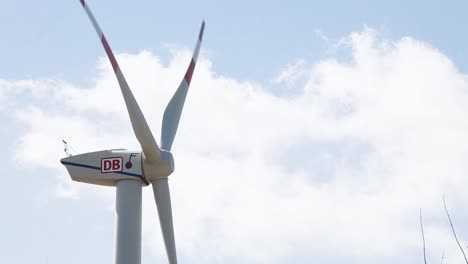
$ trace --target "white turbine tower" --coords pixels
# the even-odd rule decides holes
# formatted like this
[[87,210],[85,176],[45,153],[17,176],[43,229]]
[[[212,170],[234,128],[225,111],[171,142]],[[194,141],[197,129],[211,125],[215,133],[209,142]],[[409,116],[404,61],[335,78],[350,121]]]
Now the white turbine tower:
[[124,149],[99,151],[62,158],[61,163],[65,165],[72,179],[76,181],[107,186],[116,186],[116,207],[115,264],[141,264],[141,223],[142,201],[142,186],[152,185],[168,259],[171,264],[177,263],[176,251],[173,227],[171,203],[168,182],[168,177],[174,170],[174,164],[173,157],[170,151],[176,134],[183,107],[199,52],[204,29],[204,21],[201,26],[196,47],[192,59],[181,83],[168,105],[163,116],[161,139],[161,148],[159,148],[147,123],[129,87],[106,39],[93,15],[84,0],[79,0],[89,17],[100,39],[114,70],[127,108],[134,133],[141,146],[142,151],[128,151]]

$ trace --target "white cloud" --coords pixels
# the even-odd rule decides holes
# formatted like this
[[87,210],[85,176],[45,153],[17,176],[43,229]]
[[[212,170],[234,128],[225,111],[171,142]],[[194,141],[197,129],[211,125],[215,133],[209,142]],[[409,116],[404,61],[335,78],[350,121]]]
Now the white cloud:
[[[457,253],[441,210],[441,196],[446,193],[448,202],[455,207],[454,213],[468,205],[465,187],[468,183],[468,158],[467,79],[446,56],[429,45],[408,37],[394,42],[380,38],[372,29],[361,32],[350,34],[343,43],[349,44],[350,60],[326,59],[314,64],[300,60],[286,67],[275,80],[279,83],[295,84],[299,75],[308,79],[297,95],[285,97],[275,96],[260,84],[217,75],[210,61],[202,56],[195,73],[173,150],[176,160],[176,170],[171,181],[178,252],[185,262],[224,263],[271,263],[312,262],[317,254],[326,259],[341,257],[352,263],[390,263],[397,256],[401,263],[413,263],[420,255],[420,240],[418,214],[420,206],[424,210],[431,257],[438,258],[441,248],[450,256],[445,263],[457,263]],[[26,125],[24,133],[18,137],[16,158],[21,164],[54,169],[64,182],[58,189],[59,195],[72,198],[102,192],[101,198],[110,204],[114,196],[109,189],[76,184],[76,189],[70,189],[66,172],[57,161],[63,154],[60,141],[63,136],[81,152],[117,147],[138,149],[138,144],[134,138],[117,84],[107,60],[100,59],[93,87],[79,87],[63,81],[0,81],[0,92],[13,104],[10,112]],[[191,53],[184,50],[176,53],[168,65],[164,65],[157,56],[145,51],[135,54],[119,54],[118,58],[128,81],[157,139],[163,111],[186,68]],[[164,257],[164,250],[151,193],[144,192],[144,235],[146,250],[153,249],[157,258]],[[30,101],[21,99],[24,94]]]
[[306,63],[305,59],[297,59],[296,61],[290,64],[289,64],[283,69],[282,70],[277,77],[273,79],[273,83],[285,84],[285,85],[289,87],[295,84],[302,77],[303,77],[306,72]]

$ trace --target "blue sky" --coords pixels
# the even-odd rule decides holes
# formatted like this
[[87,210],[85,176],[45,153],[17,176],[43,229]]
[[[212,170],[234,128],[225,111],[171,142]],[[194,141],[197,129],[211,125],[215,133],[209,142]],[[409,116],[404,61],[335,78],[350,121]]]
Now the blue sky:
[[[304,57],[315,60],[323,57],[328,46],[316,36],[315,30],[319,30],[334,41],[351,32],[360,29],[365,25],[379,29],[390,38],[409,36],[429,42],[455,61],[459,67],[466,67],[466,56],[463,50],[468,44],[460,26],[467,19],[464,15],[462,1],[324,1],[275,1],[235,2],[203,1],[178,3],[174,2],[142,1],[131,3],[124,1],[96,1],[91,4],[115,50],[133,52],[145,49],[164,53],[163,44],[192,45],[190,37],[197,29],[201,19],[206,19],[210,32],[206,37],[205,47],[215,46],[212,55],[217,64],[217,72],[241,78],[266,81],[276,74],[279,68],[298,57]],[[94,32],[85,25],[82,11],[72,2],[55,1],[35,2],[21,0],[5,3],[1,12],[1,30],[6,41],[2,41],[0,48],[4,63],[1,69],[5,77],[19,78],[25,76],[39,77],[50,76],[62,76],[79,82],[94,64],[96,57],[102,54],[101,46],[95,44]]]
[[[452,238],[442,211],[441,196],[445,193],[464,246],[468,240],[466,226],[468,200],[463,187],[467,185],[468,125],[465,116],[468,104],[467,53],[468,40],[463,31],[468,19],[464,13],[468,5],[460,1],[255,1],[218,2],[98,1],[88,0],[89,4],[111,45],[154,133],[158,139],[162,111],[185,70],[202,19],[207,23],[201,54],[174,149],[177,170],[171,180],[174,201],[176,238],[180,263],[344,263],[412,263],[422,261],[418,217],[419,207],[425,214],[429,257],[433,263],[445,252],[445,263],[461,263],[462,259]],[[0,263],[109,263],[113,260],[114,189],[89,186],[71,181],[58,159],[63,156],[61,140],[64,136],[79,153],[114,147],[137,148],[110,65],[92,27],[78,1],[19,1],[4,2],[0,11],[0,59],[0,120],[4,125],[0,130],[3,187],[0,193],[0,207],[4,209],[0,219]],[[152,194],[149,189],[144,191],[143,240],[143,263],[157,263],[166,261]]]

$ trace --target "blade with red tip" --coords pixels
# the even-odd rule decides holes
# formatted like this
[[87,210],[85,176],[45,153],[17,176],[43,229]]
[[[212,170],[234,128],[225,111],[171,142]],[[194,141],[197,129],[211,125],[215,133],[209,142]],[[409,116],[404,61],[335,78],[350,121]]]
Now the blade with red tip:
[[121,89],[129,115],[134,133],[141,146],[146,159],[150,161],[157,161],[160,157],[160,150],[155,140],[140,108],[129,87],[110,47],[95,18],[84,0],[80,0],[81,3],[92,23],[101,41],[107,55],[111,63]]
[[203,20],[199,34],[197,44],[193,55],[183,80],[167,106],[164,113],[162,125],[161,144],[161,149],[169,150],[170,151],[176,134],[181,115],[185,100],[192,77],[194,71],[202,40],[205,24]]

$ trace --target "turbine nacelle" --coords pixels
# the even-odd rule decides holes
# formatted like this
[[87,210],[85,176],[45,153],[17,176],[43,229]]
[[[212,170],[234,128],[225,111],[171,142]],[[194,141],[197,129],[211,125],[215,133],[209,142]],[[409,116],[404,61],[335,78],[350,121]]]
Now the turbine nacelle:
[[114,150],[105,150],[81,154],[61,159],[61,163],[66,167],[73,181],[75,181],[100,185],[111,186],[115,186],[119,180],[126,180],[131,179],[141,181],[143,184],[148,185],[148,181],[144,177],[142,166],[142,156],[141,152],[135,151],[128,151],[124,149],[116,149]]
[[133,151],[128,151],[124,149],[115,149],[113,150],[105,150],[81,154],[61,159],[61,163],[65,165],[71,177],[74,181],[107,186],[115,186],[119,180],[126,180],[131,179],[141,181],[146,187],[152,181],[162,178],[168,177],[174,170],[174,160],[172,155],[169,151],[161,150],[161,155],[159,161],[148,161],[141,152]]

